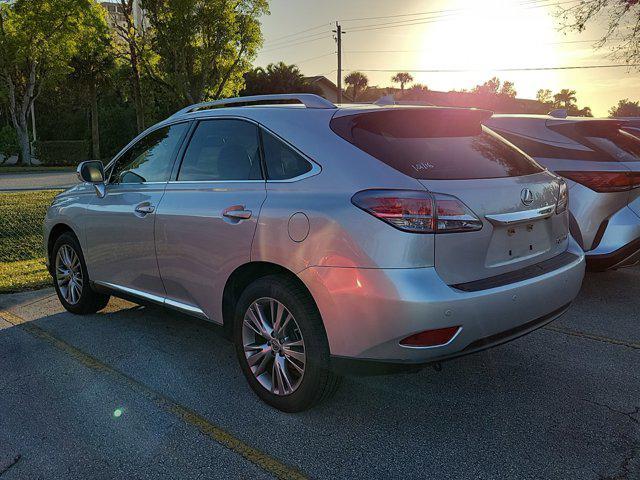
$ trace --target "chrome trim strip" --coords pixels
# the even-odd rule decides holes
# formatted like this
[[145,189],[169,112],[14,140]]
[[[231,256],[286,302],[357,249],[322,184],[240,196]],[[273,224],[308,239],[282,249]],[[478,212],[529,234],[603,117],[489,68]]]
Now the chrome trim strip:
[[555,210],[555,205],[547,206],[547,207],[515,212],[491,215],[485,215],[485,218],[495,225],[509,225],[542,219],[552,216]]
[[165,299],[165,305],[171,308],[174,308],[183,312],[190,314],[190,315],[199,317],[204,319],[209,320],[209,317],[200,309],[194,306],[190,305],[184,303],[169,299]]
[[189,315],[198,317],[206,320],[210,320],[208,316],[200,309],[196,307],[180,302],[139,290],[106,282],[94,281],[95,284],[101,286],[137,297],[148,300],[161,305],[173,308]]
[[165,298],[160,296],[148,293],[143,291],[106,282],[98,281],[94,281],[95,284],[136,296],[145,299],[155,302],[155,303],[164,304]]

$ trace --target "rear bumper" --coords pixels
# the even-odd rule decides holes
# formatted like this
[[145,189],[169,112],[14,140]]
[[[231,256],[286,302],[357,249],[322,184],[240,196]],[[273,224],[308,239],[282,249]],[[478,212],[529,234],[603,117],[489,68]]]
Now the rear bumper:
[[597,246],[593,250],[586,252],[586,256],[588,267],[597,270],[603,270],[628,266],[640,262],[640,216],[629,207],[625,207],[608,219],[604,232]]
[[[434,268],[404,269],[374,269],[310,267],[299,274],[310,290],[323,318],[332,356],[338,360],[355,359],[404,364],[421,364],[446,359],[491,347],[522,335],[561,315],[579,292],[584,273],[584,253],[572,239],[569,250],[575,255],[570,263],[537,276],[494,288],[469,292],[456,289],[444,283]],[[405,337],[424,330],[442,328],[460,325],[460,331],[449,343],[435,347],[406,347],[398,343]]]

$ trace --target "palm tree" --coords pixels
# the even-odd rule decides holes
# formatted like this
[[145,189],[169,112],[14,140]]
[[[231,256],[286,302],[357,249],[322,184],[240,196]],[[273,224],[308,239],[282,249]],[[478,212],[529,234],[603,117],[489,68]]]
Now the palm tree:
[[410,73],[406,72],[400,72],[393,76],[391,80],[395,83],[400,83],[401,93],[405,92],[404,91],[405,84],[406,84],[413,81],[413,78]]
[[554,101],[555,105],[559,108],[570,109],[576,105],[577,98],[576,97],[576,90],[562,89],[560,92],[554,95]]
[[348,85],[352,87],[353,93],[353,100],[356,101],[358,93],[364,90],[368,85],[368,78],[362,72],[354,71],[345,77],[344,81]]

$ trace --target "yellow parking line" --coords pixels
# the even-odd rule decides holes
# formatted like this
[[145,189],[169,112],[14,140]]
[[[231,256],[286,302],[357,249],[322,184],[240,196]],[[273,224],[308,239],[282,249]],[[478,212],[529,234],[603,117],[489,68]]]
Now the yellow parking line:
[[243,457],[247,460],[279,479],[294,480],[307,479],[299,470],[287,465],[247,444],[222,428],[213,424],[201,415],[154,390],[142,383],[104,363],[52,334],[46,330],[8,311],[0,310],[0,316],[10,323],[22,329],[29,334],[50,344],[73,358],[84,366],[105,374],[117,380],[163,409],[176,416],[186,423],[196,428],[202,433],[224,447]]
[[553,331],[567,335],[579,337],[601,342],[627,347],[635,349],[640,349],[640,343],[626,341],[618,339],[572,330],[559,327],[552,325],[548,325],[542,328]]

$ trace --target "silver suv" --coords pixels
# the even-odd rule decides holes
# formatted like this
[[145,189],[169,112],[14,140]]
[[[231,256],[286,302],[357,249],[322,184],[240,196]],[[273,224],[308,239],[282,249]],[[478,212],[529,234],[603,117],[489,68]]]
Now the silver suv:
[[480,123],[492,113],[480,110],[415,107],[336,106],[314,95],[279,95],[225,100],[190,106],[138,136],[103,169],[100,162],[85,162],[78,167],[81,184],[58,196],[46,215],[45,230],[50,266],[60,301],[69,312],[84,314],[102,310],[111,295],[155,303],[223,325],[234,340],[240,365],[252,389],[268,404],[285,411],[301,411],[335,391],[342,371],[371,371],[420,366],[484,349],[526,334],[563,314],[579,291],[584,273],[584,254],[568,233],[567,190],[565,183]]
[[571,234],[585,251],[587,264],[590,269],[599,271],[635,265],[640,261],[640,139],[623,130],[624,125],[620,120],[573,117],[555,117],[547,115],[495,115],[483,123],[529,154],[538,162],[566,179],[570,190],[571,204],[569,213]]

